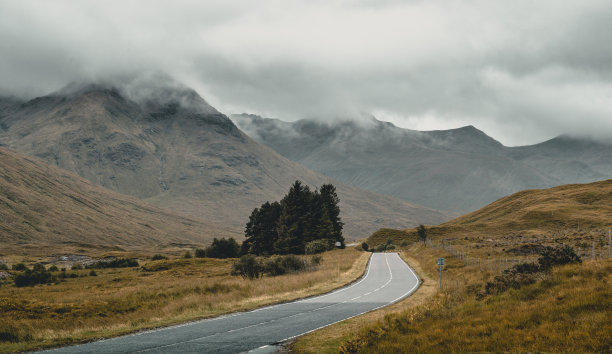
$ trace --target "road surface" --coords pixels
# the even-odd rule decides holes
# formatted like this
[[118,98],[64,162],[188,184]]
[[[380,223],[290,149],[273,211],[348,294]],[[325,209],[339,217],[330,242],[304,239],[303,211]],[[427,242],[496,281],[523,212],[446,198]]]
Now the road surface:
[[358,281],[346,287],[327,294],[292,302],[190,323],[80,345],[61,348],[49,351],[60,353],[119,353],[123,352],[164,353],[233,353],[249,351],[271,351],[273,344],[282,342],[349,318],[392,304],[411,294],[419,285],[418,277],[396,253],[373,253],[365,275]]

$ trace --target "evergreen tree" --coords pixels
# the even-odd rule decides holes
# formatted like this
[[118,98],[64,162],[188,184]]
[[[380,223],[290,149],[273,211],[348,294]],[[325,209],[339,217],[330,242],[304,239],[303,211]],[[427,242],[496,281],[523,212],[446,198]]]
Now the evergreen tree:
[[344,247],[344,238],[342,235],[343,223],[339,215],[340,214],[339,199],[336,192],[336,188],[331,184],[326,184],[321,186],[320,191],[321,200],[324,207],[327,213],[328,218],[331,223],[333,231],[330,238],[331,238],[336,242],[341,242],[342,247]]
[[277,202],[272,203],[266,202],[259,209],[255,208],[252,213],[246,226],[245,235],[247,239],[243,242],[242,247],[241,254],[245,254],[250,253],[260,255],[267,255],[275,253],[274,245],[278,238],[277,230],[276,230],[281,211],[281,205]]
[[296,181],[292,186],[287,194],[280,202],[281,208],[281,212],[277,226],[278,239],[275,244],[276,252],[282,254],[304,254],[305,239],[304,236],[312,225],[310,219],[312,216],[312,211],[310,207],[312,199],[312,194],[308,186],[303,185],[300,181]]

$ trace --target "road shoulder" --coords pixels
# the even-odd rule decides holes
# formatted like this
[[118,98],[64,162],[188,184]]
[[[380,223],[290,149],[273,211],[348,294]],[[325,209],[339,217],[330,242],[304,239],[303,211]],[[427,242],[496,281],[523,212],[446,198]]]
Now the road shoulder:
[[408,255],[404,250],[400,255],[410,266],[417,274],[421,280],[421,285],[413,294],[402,300],[392,305],[324,328],[300,337],[284,345],[286,350],[298,353],[337,353],[340,345],[348,340],[365,325],[372,324],[383,319],[388,314],[399,312],[424,304],[437,293],[437,281],[432,276],[427,274],[417,259]]

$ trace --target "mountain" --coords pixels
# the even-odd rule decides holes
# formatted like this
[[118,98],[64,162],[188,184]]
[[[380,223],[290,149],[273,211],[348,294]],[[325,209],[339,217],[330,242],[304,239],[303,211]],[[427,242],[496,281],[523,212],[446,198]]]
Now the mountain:
[[236,127],[232,121],[212,107],[193,90],[164,77],[154,77],[110,84],[72,84],[57,92],[22,103],[15,111],[0,118],[0,143],[27,155],[38,157],[102,186],[193,217],[227,226],[233,232],[242,232],[252,209],[269,200],[279,200],[297,178],[312,187],[332,182],[337,187],[347,239],[359,238],[382,226],[406,227],[420,223],[436,224],[449,218],[444,213],[411,204],[402,200],[361,190],[325,177],[281,156],[272,150],[254,141]]
[[468,126],[456,129],[435,131],[418,131],[400,128],[373,118],[367,121],[351,121],[324,123],[311,120],[302,120],[291,123],[244,114],[230,117],[236,124],[256,140],[272,148],[291,160],[298,162],[316,171],[357,187],[392,196],[435,209],[463,213],[475,210],[501,197],[524,189],[545,188],[568,183],[585,183],[612,177],[612,144],[562,136],[540,144],[521,147],[506,147],[473,126]]
[[228,232],[218,225],[207,223],[150,205],[135,198],[119,194],[98,186],[74,174],[51,165],[41,160],[25,156],[13,151],[0,147],[0,246],[4,249],[13,245],[37,248],[44,246],[54,248],[73,245],[84,247],[120,247],[127,249],[138,247],[167,246],[173,243],[184,244],[208,244],[216,235],[239,236]]

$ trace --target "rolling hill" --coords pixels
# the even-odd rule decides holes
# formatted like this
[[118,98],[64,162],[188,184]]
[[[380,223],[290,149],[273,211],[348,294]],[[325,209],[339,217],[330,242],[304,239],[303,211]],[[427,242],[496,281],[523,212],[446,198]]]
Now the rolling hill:
[[[544,245],[570,245],[586,256],[599,255],[608,255],[608,234],[612,225],[612,179],[586,184],[575,184],[559,186],[547,189],[525,190],[500,199],[476,211],[441,224],[427,228],[428,237],[438,243],[442,241],[460,247],[473,256],[479,256],[495,254],[522,255],[535,254]],[[412,242],[417,239],[415,228],[407,230],[380,230],[369,237],[367,241],[369,245],[374,246],[385,242],[390,237],[397,245],[405,240]]]
[[99,247],[112,249],[118,247],[124,249],[162,247],[174,244],[207,244],[217,235],[240,237],[240,234],[233,234],[220,226],[183,216],[143,202],[133,197],[125,196],[98,186],[74,174],[51,165],[39,159],[28,157],[0,146],[0,246],[5,250],[12,246],[19,246],[22,254],[25,249],[47,247],[51,250],[63,247],[74,246],[89,248]]
[[536,145],[519,147],[506,147],[473,126],[437,131],[418,131],[399,128],[390,123],[381,122],[373,118],[368,121],[341,121],[328,124],[312,120],[302,120],[291,123],[244,114],[231,116],[237,125],[256,140],[274,149],[284,156],[316,171],[357,187],[397,197],[417,204],[461,214],[478,209],[502,197],[525,189],[546,188],[569,183],[587,183],[612,177],[612,144],[563,136]]
[[234,233],[241,233],[252,209],[269,200],[280,200],[297,178],[312,187],[328,183],[336,185],[341,202],[342,218],[345,223],[345,236],[348,240],[365,236],[380,227],[409,227],[421,223],[435,224],[449,219],[446,214],[390,197],[366,191],[332,180],[281,156],[269,148],[255,142],[235,126],[232,121],[212,107],[194,91],[166,77],[135,78],[119,83],[72,84],[57,92],[22,103],[0,118],[0,143],[27,155],[38,157],[102,186],[180,213],[225,226]]

